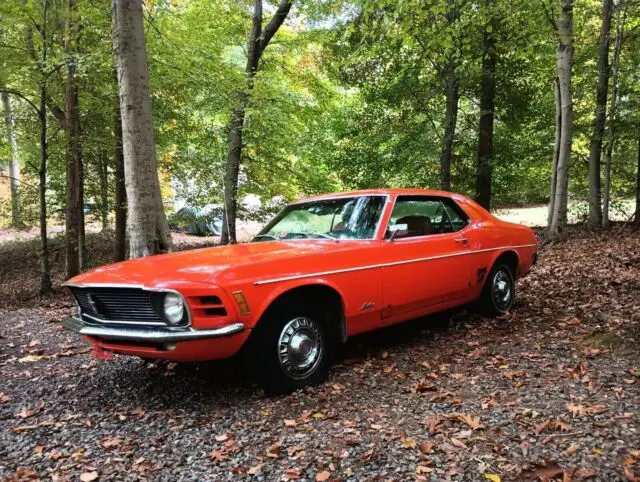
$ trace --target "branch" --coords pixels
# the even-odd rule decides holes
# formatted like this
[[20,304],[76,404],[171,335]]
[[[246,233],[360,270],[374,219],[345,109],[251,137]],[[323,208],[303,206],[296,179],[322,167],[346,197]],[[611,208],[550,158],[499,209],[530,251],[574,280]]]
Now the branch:
[[549,11],[546,4],[543,1],[541,4],[546,18],[549,23],[554,31],[558,31],[558,27],[556,22],[555,20]]
[[40,109],[29,99],[23,94],[17,90],[5,88],[0,88],[0,93],[5,93],[17,96],[25,101],[35,110],[38,115],[40,115]]
[[46,104],[49,108],[54,117],[66,127],[66,115],[64,111],[55,103],[53,99],[49,93],[47,93],[46,98]]
[[5,178],[16,181],[22,185],[29,187],[35,190],[39,189],[37,187],[18,178],[13,177],[8,175],[0,174],[0,178]]
[[260,57],[272,38],[284,22],[291,8],[292,4],[291,0],[281,0],[281,2],[273,16],[263,31],[263,33],[260,39],[258,57]]

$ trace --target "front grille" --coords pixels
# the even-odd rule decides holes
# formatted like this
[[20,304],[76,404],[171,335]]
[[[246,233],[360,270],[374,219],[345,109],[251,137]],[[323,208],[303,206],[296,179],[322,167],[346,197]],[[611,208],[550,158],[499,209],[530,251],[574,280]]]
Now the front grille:
[[147,324],[165,324],[162,308],[163,294],[144,290],[137,288],[123,288],[91,287],[85,288],[71,287],[72,291],[80,308],[81,314],[85,321],[94,322],[132,323]]

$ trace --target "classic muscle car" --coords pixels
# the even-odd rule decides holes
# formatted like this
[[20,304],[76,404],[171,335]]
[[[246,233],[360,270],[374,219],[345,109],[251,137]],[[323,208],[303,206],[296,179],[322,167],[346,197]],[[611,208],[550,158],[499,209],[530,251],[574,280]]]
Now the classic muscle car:
[[77,313],[62,322],[68,328],[86,337],[100,355],[113,353],[178,361],[197,361],[230,357],[241,351],[247,358],[260,383],[271,391],[289,391],[321,381],[326,374],[336,344],[345,341],[347,337],[474,301],[489,315],[505,314],[514,303],[516,279],[528,273],[537,256],[536,238],[530,228],[501,221],[463,195],[430,190],[382,189],[316,196],[289,204],[249,243],[192,250],[142,258],[100,267],[73,278],[66,283],[77,300]]

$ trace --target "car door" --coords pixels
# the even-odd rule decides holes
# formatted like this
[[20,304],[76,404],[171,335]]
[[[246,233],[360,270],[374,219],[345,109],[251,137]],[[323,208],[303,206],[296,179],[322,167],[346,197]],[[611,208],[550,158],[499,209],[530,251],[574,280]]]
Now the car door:
[[396,318],[411,315],[419,315],[430,310],[434,307],[465,298],[471,288],[472,275],[469,244],[464,235],[465,223],[469,220],[462,215],[458,219],[452,220],[448,210],[450,198],[434,196],[398,196],[391,214],[381,252],[383,260],[383,305],[382,318],[390,323],[394,322]]

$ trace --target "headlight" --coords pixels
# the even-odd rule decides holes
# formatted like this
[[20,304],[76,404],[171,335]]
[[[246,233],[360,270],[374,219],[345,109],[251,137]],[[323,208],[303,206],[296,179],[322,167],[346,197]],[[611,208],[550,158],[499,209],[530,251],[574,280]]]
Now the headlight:
[[181,322],[183,318],[184,314],[184,303],[183,298],[179,295],[175,293],[167,293],[164,298],[163,307],[164,313],[167,320],[171,324],[177,324]]

